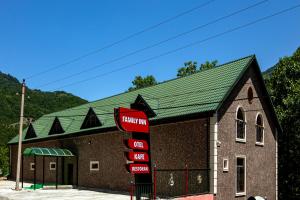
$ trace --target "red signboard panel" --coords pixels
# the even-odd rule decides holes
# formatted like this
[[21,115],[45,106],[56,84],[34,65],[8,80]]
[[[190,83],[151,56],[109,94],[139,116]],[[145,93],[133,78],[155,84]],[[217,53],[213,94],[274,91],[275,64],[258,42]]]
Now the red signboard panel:
[[148,119],[145,113],[141,111],[133,109],[124,108],[120,107],[120,108],[115,109],[114,113],[115,117],[115,121],[119,129],[126,132],[138,132],[149,133],[149,124]]
[[149,174],[150,172],[149,166],[146,164],[129,164],[129,169],[130,173],[135,174]]
[[128,152],[127,154],[128,160],[132,161],[141,162],[149,162],[149,157],[147,153],[145,152]]
[[143,150],[147,151],[149,149],[147,141],[143,140],[129,139],[128,138],[127,143],[128,147],[135,150]]

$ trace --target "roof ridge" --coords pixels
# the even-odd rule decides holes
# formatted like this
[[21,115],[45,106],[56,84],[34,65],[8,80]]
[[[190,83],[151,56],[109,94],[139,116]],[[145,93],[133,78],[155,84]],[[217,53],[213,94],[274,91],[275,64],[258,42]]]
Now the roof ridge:
[[51,113],[49,113],[42,116],[45,116],[61,112],[66,111],[72,110],[76,108],[87,106],[89,105],[97,102],[100,101],[114,97],[124,94],[138,91],[143,89],[157,86],[162,84],[180,79],[187,78],[197,74],[205,72],[210,70],[214,70],[216,69],[232,63],[237,62],[241,60],[246,59],[251,57],[255,57],[255,54],[252,54],[247,56],[234,60],[218,65],[214,68],[209,69],[201,71],[195,72],[197,73],[192,74],[182,77],[177,77],[167,80],[158,83],[158,84],[145,87],[133,90],[134,91],[127,91],[116,94],[106,97],[89,102],[88,103],[73,107],[65,109]]
[[250,54],[252,55],[247,56],[231,61],[224,63],[220,65],[218,65],[214,68],[208,69],[203,71],[199,71],[193,74],[187,75],[183,77],[178,77],[163,81],[158,83],[158,84],[145,87],[133,90],[134,91],[128,91],[120,93],[107,97],[93,101],[90,102],[86,104],[82,104],[84,105],[88,105],[87,104],[93,103],[106,99],[120,95],[127,93],[135,92],[139,90],[141,90],[147,88],[154,87],[158,85],[159,85],[172,81],[185,78],[198,74],[202,72],[205,72],[209,70],[213,70],[217,68],[222,67],[225,65],[231,64],[232,63],[237,62],[244,59],[252,57],[255,57],[255,54]]
[[[60,135],[49,135],[48,133],[51,128],[51,121],[53,123],[53,119],[57,118],[65,131],[61,136],[78,133],[81,131],[79,128],[84,117],[74,117],[68,118],[58,116],[61,115],[69,115],[71,116],[79,113],[85,115],[89,108],[104,105],[107,103],[116,103],[121,105],[122,101],[126,100],[127,104],[134,100],[138,94],[145,95],[154,95],[153,97],[159,97],[162,92],[166,91],[167,94],[172,95],[175,93],[180,93],[184,94],[187,90],[191,92],[198,90],[203,92],[198,93],[194,92],[193,95],[186,95],[186,99],[178,98],[170,98],[171,101],[158,101],[159,106],[166,107],[171,106],[169,110],[161,110],[153,120],[157,120],[179,116],[184,116],[197,113],[215,111],[219,106],[228,92],[228,90],[231,90],[236,81],[250,64],[254,60],[256,60],[255,55],[251,55],[246,57],[240,58],[217,66],[211,69],[201,71],[188,76],[176,78],[162,82],[157,85],[139,89],[129,92],[125,92],[104,98],[78,106],[49,114],[44,115],[34,122],[33,125],[41,123],[41,127],[36,128],[37,138],[28,141],[58,137]],[[107,116],[103,127],[98,130],[114,127],[113,119],[113,115]],[[208,90],[203,90],[211,86],[217,88],[225,84],[231,87],[231,88],[225,87],[215,92]],[[193,109],[182,107],[186,105],[195,105]],[[8,143],[12,144],[16,142],[17,136]],[[109,109],[113,109],[114,104],[110,104]],[[86,129],[83,131],[89,131],[95,129]],[[206,104],[208,99],[211,104]],[[47,120],[47,115],[52,117]],[[195,101],[200,104],[196,106]],[[177,110],[175,106],[180,106]],[[201,106],[201,103],[206,103]],[[79,108],[80,110],[75,111]]]

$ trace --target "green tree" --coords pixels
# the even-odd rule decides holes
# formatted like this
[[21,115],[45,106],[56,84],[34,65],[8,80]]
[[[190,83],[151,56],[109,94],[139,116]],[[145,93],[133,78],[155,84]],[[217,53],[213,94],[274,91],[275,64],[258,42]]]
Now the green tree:
[[154,85],[158,84],[157,83],[157,82],[154,76],[153,75],[149,75],[145,77],[140,76],[136,76],[134,80],[132,81],[133,87],[131,87],[127,90],[129,91],[132,91],[138,89]]
[[197,69],[197,62],[193,61],[189,61],[184,63],[184,67],[179,68],[177,72],[177,77],[182,77],[193,74],[197,72],[213,68],[217,66],[217,60],[215,60],[211,62],[207,61],[199,66],[199,69]]
[[0,172],[1,170],[0,176],[5,176],[9,174],[9,154],[8,147],[6,146],[0,146]]
[[200,71],[204,70],[211,69],[217,66],[218,61],[216,60],[215,60],[211,62],[207,61],[205,63],[201,64],[199,71],[200,69]]
[[[8,164],[9,156],[8,151],[7,142],[17,134],[18,130],[18,124],[20,112],[20,95],[16,95],[16,93],[20,93],[21,88],[21,84],[16,78],[11,75],[0,72],[0,169],[2,170],[3,174],[7,174],[9,170]],[[32,90],[27,87],[26,90],[25,111],[24,112],[26,117],[32,117],[36,119],[42,116],[42,115],[61,110],[86,103],[87,101],[71,94],[60,91],[52,92],[43,92],[39,90]],[[15,123],[16,127],[10,125]],[[30,98],[26,97],[30,96]]]
[[277,114],[283,130],[283,134],[279,135],[278,141],[279,147],[279,196],[281,200],[289,199],[290,200],[299,199],[300,195],[300,118],[300,49],[299,47],[292,56],[281,58],[277,64],[274,70],[266,80],[267,86],[274,104]]
[[195,62],[191,61],[186,62],[184,63],[184,67],[179,68],[178,70],[177,77],[182,77],[193,74],[197,72],[197,62],[193,61]]

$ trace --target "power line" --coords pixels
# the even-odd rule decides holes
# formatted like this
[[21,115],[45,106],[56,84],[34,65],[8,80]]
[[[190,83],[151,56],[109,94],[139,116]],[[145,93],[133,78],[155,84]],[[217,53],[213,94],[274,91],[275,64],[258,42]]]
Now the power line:
[[[183,105],[177,106],[169,106],[157,108],[153,108],[152,110],[166,110],[180,108],[192,107],[199,106],[208,105],[213,104],[220,103],[223,101],[209,101],[211,102],[196,103]],[[86,114],[78,114],[76,115],[46,115],[42,117],[45,118],[51,118],[60,117],[64,118],[73,117],[79,117],[86,116]],[[102,116],[111,115],[115,113],[113,112],[107,112],[105,113],[96,113],[96,115]],[[235,101],[248,100],[248,97],[244,97],[246,98],[238,98],[231,101],[233,102]],[[256,96],[258,97],[253,97],[253,99],[260,98],[266,98],[269,96]],[[132,112],[137,112],[135,111],[130,111],[127,113]]]
[[[233,85],[226,85],[224,86],[223,86],[215,88],[207,88],[199,90],[186,92],[185,93],[181,93],[169,95],[159,96],[154,98],[150,98],[150,99],[154,100],[153,99],[158,101],[165,98],[172,97],[177,97],[179,96],[191,94],[204,92],[208,91],[212,91],[225,88],[231,87]],[[100,105],[101,106],[96,106],[84,107],[82,106],[87,106],[89,104],[93,104],[91,103],[87,103],[86,105],[82,105],[78,107],[66,109],[65,111],[72,111],[81,110],[85,110],[89,108],[99,108],[111,106],[124,104],[129,103],[129,104],[134,103],[131,101],[120,101],[116,103],[115,103]],[[246,82],[245,84],[247,84]],[[147,99],[146,100],[147,102]]]
[[[213,91],[215,90],[227,88],[233,86],[231,85],[226,85],[222,86],[213,88],[208,88],[197,90],[195,90],[187,92],[174,94],[168,95],[159,96],[153,97],[146,97],[146,101],[149,99],[153,100],[157,100],[159,104],[159,100],[170,97],[177,97],[179,96],[191,94],[204,92],[209,91]],[[86,110],[90,108],[96,109],[94,108],[101,108],[111,106],[119,106],[123,104],[129,104],[134,103],[131,101],[121,101],[114,103],[104,104],[97,106],[93,106],[91,105],[95,102],[91,102],[86,104],[71,108],[68,108],[62,111],[70,111],[85,110]],[[252,84],[250,83],[244,83],[245,85],[248,84]],[[141,95],[144,97],[145,97],[145,95]],[[115,96],[119,95],[121,94],[118,94]],[[61,112],[61,111],[57,111],[57,112]],[[221,64],[224,65],[226,64]],[[141,89],[143,89],[142,87]],[[108,98],[110,98],[109,96]]]
[[144,51],[158,46],[186,35],[204,28],[208,26],[216,23],[246,11],[250,9],[258,6],[268,1],[269,0],[264,0],[246,7],[233,12],[227,15],[223,16],[199,26],[197,26],[187,31],[182,32],[178,34],[163,40],[156,43],[131,52],[105,62],[101,64],[96,65],[78,72],[72,74],[55,80],[54,81],[50,81],[37,87],[38,88],[44,87],[53,83],[64,81],[71,78],[96,69],[104,66],[121,60],[128,57],[139,53]]
[[196,41],[175,49],[166,52],[134,63],[121,67],[105,73],[94,76],[78,81],[68,84],[64,85],[53,90],[51,91],[55,91],[57,90],[75,85],[92,80],[93,79],[99,78],[113,73],[124,70],[128,68],[148,62],[174,53],[179,51],[202,43],[222,36],[235,31],[242,29],[260,22],[279,15],[295,9],[299,7],[300,7],[300,4],[299,4],[289,8],[281,10],[281,11],[273,13],[273,14],[260,18],[245,24],[236,27],[220,33],[214,35],[201,40]]
[[98,53],[104,50],[131,39],[137,36],[154,29],[159,27],[174,20],[197,10],[201,8],[206,6],[215,1],[216,0],[211,0],[190,9],[182,12],[172,17],[166,19],[158,23],[141,30],[125,37],[121,39],[111,43],[98,49],[94,50],[82,55],[58,65],[49,68],[43,71],[41,71],[30,76],[26,78],[28,80],[40,75],[44,74],[62,67],[76,62],[90,56]]

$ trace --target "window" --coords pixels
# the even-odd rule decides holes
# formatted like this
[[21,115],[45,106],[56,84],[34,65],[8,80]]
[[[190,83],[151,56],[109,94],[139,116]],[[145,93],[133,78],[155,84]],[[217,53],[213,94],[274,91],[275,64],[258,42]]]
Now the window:
[[224,158],[223,161],[223,172],[228,172],[229,170],[229,163],[228,158]]
[[35,163],[30,163],[30,170],[33,171],[35,170]]
[[56,170],[56,162],[50,162],[50,166],[49,164],[50,170]]
[[263,119],[261,114],[258,114],[256,120],[256,144],[261,145],[265,144],[264,143],[264,132]]
[[246,193],[246,157],[244,156],[237,156],[236,163],[236,194],[237,196],[241,195],[245,195]]
[[251,87],[249,87],[248,90],[248,100],[249,104],[252,104],[253,98],[253,91]]
[[246,142],[246,124],[244,112],[240,106],[237,111],[236,120],[236,141],[245,142]]
[[90,161],[90,171],[99,171],[99,161]]

